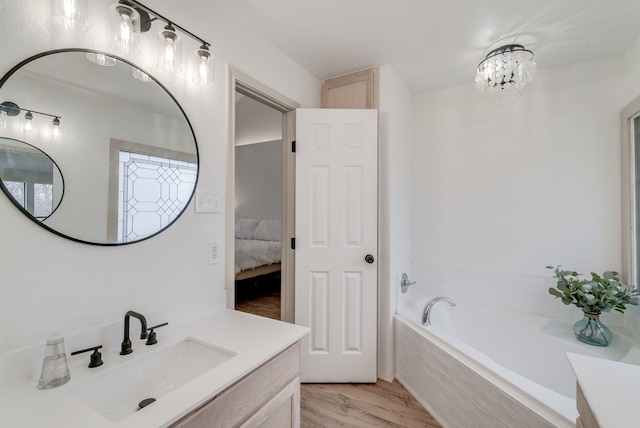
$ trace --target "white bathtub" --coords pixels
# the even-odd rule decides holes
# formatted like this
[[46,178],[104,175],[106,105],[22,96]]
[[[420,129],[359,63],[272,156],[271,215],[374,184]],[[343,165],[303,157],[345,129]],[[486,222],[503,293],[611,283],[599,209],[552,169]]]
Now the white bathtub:
[[453,308],[443,301],[433,307],[430,328],[420,325],[422,308],[428,299],[421,299],[403,314],[395,315],[396,350],[396,377],[444,427],[460,428],[467,427],[575,427],[575,396],[576,380],[565,353],[572,352],[636,364],[640,364],[640,354],[624,331],[614,329],[615,338],[611,346],[604,348],[587,345],[576,340],[571,329],[574,320],[555,319],[523,313],[480,310],[460,302]]

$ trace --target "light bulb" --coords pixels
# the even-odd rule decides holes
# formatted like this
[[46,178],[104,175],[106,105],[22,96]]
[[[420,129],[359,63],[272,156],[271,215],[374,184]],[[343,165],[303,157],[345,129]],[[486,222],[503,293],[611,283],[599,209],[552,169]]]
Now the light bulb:
[[26,133],[30,133],[34,132],[35,129],[33,123],[33,114],[29,111],[28,110],[24,117],[24,120],[23,129]]
[[177,73],[181,71],[181,41],[179,36],[172,25],[168,24],[158,34],[158,61],[157,65],[161,70],[174,73]]
[[134,54],[138,52],[139,48],[140,15],[133,7],[123,4],[118,3],[111,5],[112,17],[112,46],[119,51],[125,54]]
[[196,84],[204,87],[212,85],[214,80],[213,58],[206,44],[204,44],[195,52],[196,56],[196,63],[192,77],[192,81]]
[[174,61],[174,40],[170,38],[166,38],[165,43],[164,62],[172,65]]
[[54,139],[58,139],[61,136],[60,121],[59,117],[55,117],[52,122],[52,135]]

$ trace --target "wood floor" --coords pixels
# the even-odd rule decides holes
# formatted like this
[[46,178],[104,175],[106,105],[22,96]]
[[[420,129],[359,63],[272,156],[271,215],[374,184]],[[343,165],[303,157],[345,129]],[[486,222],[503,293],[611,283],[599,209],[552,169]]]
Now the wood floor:
[[396,381],[390,383],[379,380],[376,384],[302,384],[301,389],[301,428],[338,427],[362,428],[377,427],[419,428],[441,428],[438,422]]
[[[358,428],[387,427],[410,428],[441,428],[438,423],[396,380],[392,383],[379,381],[375,384],[302,384],[301,389],[301,428],[326,428],[341,427]],[[236,303],[237,310],[280,320],[280,294],[278,290],[273,289],[260,295],[239,299]]]
[[280,320],[281,319],[280,290],[273,288],[260,295],[254,296],[250,295],[237,298],[235,310],[262,316],[268,318]]

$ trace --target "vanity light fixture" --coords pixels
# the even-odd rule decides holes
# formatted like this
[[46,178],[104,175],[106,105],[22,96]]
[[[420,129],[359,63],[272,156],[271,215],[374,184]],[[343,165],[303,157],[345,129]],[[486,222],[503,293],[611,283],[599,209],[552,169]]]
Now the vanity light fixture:
[[0,129],[6,129],[6,117],[14,117],[19,115],[21,111],[26,112],[23,117],[22,130],[26,133],[32,134],[31,133],[35,132],[34,117],[34,113],[37,114],[54,118],[52,121],[51,135],[55,138],[59,138],[61,134],[60,123],[61,125],[61,116],[51,114],[23,108],[19,107],[16,103],[9,101],[0,103],[0,116],[5,118],[5,123],[4,127],[0,127]]
[[[158,68],[166,72],[177,73],[182,70],[182,38],[180,33],[186,34],[199,43],[200,47],[190,61],[194,61],[192,81],[202,86],[208,86],[213,84],[213,57],[209,49],[211,44],[136,0],[119,0],[119,2],[110,6],[112,17],[112,38],[114,47],[125,53],[134,53],[138,50],[139,42],[139,34],[149,31],[153,21],[159,20],[165,23],[164,27],[158,32],[157,61]],[[134,45],[136,49],[131,49]]]
[[59,117],[55,117],[52,122],[52,137],[55,139],[59,139],[61,136],[60,122],[60,118]]
[[202,44],[199,49],[195,51],[196,59],[196,65],[193,71],[192,81],[199,86],[205,87],[213,85],[214,79],[214,73],[213,58],[210,52],[207,44]]
[[33,123],[33,115],[30,111],[26,111],[28,112],[24,115],[23,130],[26,133],[33,133],[35,129]]
[[158,60],[157,65],[161,70],[172,73],[179,73],[181,70],[181,39],[174,26],[169,22],[162,30],[158,32]]
[[110,5],[111,15],[111,24],[112,38],[111,45],[118,51],[124,54],[134,54],[139,52],[139,40],[141,16],[137,9],[125,2],[121,2]]
[[532,80],[536,67],[534,60],[534,55],[532,51],[524,48],[524,46],[519,44],[508,44],[497,48],[489,52],[486,57],[478,66],[475,80],[477,88],[482,92],[493,94],[499,94],[518,93],[523,89],[528,81]]
[[50,21],[55,28],[67,31],[84,31],[88,30],[87,0],[51,0],[51,10]]

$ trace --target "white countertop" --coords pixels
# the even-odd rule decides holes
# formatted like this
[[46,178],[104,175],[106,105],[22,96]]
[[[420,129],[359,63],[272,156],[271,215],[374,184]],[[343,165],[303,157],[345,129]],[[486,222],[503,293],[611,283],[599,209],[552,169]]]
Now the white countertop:
[[[0,426],[33,428],[39,426],[73,428],[77,427],[108,428],[153,428],[166,426],[213,397],[274,356],[299,340],[309,332],[307,328],[231,310],[224,310],[206,318],[173,328],[169,326],[157,329],[158,345],[145,346],[144,340],[137,340],[139,327],[136,320],[132,320],[132,330],[133,354],[121,357],[117,351],[103,350],[103,366],[91,370],[85,365],[70,366],[71,380],[65,385],[49,390],[37,390],[38,379],[0,392]],[[155,403],[117,422],[110,422],[71,394],[70,389],[108,371],[117,370],[119,365],[175,344],[188,337],[199,340],[231,351],[237,354],[218,366],[162,397]]]
[[637,403],[640,384],[640,366],[572,353],[566,353],[583,393],[601,428],[637,428],[640,424],[640,407]]

